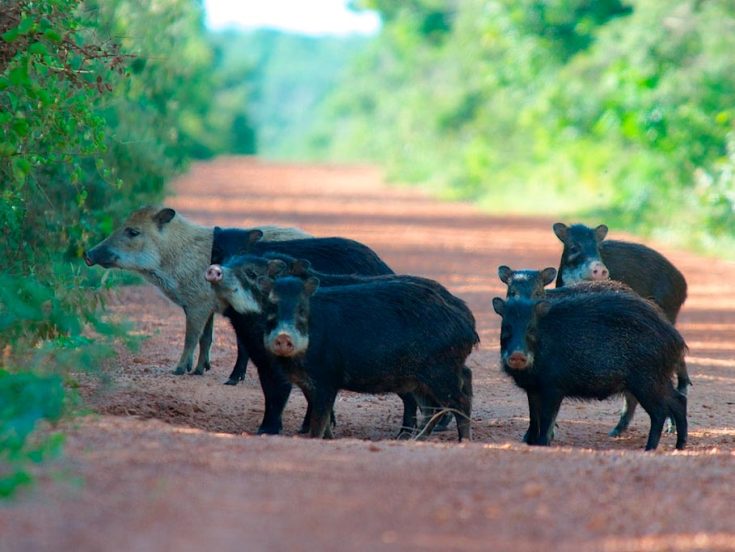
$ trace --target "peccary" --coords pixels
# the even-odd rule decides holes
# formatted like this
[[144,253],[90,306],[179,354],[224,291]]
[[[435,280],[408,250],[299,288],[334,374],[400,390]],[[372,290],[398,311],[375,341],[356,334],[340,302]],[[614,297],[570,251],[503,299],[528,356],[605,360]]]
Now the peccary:
[[[611,280],[584,281],[554,289],[545,289],[545,286],[552,282],[556,275],[556,269],[549,267],[540,271],[532,270],[513,270],[505,265],[501,265],[498,270],[499,278],[508,285],[506,298],[546,299],[552,301],[582,293],[610,292],[617,293],[625,293],[638,296],[630,287],[623,283]],[[624,406],[619,422],[614,429],[609,432],[611,436],[619,435],[622,427],[627,428],[632,418],[632,413],[637,402],[633,395],[625,390],[624,395],[625,399]],[[660,309],[655,303],[650,302],[655,308]],[[528,436],[523,436],[525,441]],[[633,405],[632,409],[627,405]]]
[[[429,286],[395,279],[384,279],[362,284],[327,288],[314,295],[320,283],[316,278],[303,279],[289,276],[276,279],[261,277],[258,281],[261,291],[268,294],[265,345],[292,382],[302,388],[312,408],[309,433],[313,437],[324,437],[337,392],[341,389],[367,393],[414,393],[455,412],[459,439],[470,439],[471,398],[463,388],[462,372],[466,358],[479,340],[472,322],[463,317]],[[436,418],[430,420],[425,429],[430,434]]]
[[[292,259],[288,262],[283,259],[285,265],[280,273],[293,275],[305,280],[311,277],[317,278],[322,288],[335,286],[360,284],[377,279],[393,278],[408,282],[415,282],[430,287],[445,299],[448,305],[457,310],[458,314],[472,321],[473,327],[475,323],[474,316],[464,301],[453,295],[449,291],[436,281],[422,277],[410,275],[394,275],[367,277],[356,275],[328,274],[314,270],[308,260],[302,259]],[[427,403],[422,397],[410,395],[401,397],[404,404],[404,415],[402,429],[398,438],[411,436],[416,425],[416,408],[420,405],[422,412],[426,417],[419,427],[425,427],[430,417],[441,409],[438,405]],[[467,394],[472,398],[472,374],[470,369],[464,365],[462,373],[462,385]],[[446,430],[452,417],[449,413],[445,413],[439,418],[434,427],[434,431],[442,431]]]
[[357,241],[340,237],[333,237],[298,239],[277,242],[273,240],[267,241],[263,239],[263,233],[257,229],[247,230],[215,228],[211,264],[220,264],[230,257],[242,254],[262,255],[267,254],[281,254],[291,257],[297,257],[308,252],[308,259],[316,269],[338,273],[368,275],[394,274],[393,270],[369,247]]
[[[226,304],[231,304],[242,313],[255,299],[247,295],[258,295],[257,278],[261,276],[275,277],[281,275],[293,275],[305,280],[312,276],[320,279],[322,289],[328,287],[361,284],[389,279],[394,279],[406,282],[413,282],[430,287],[445,300],[448,306],[457,310],[459,315],[468,318],[474,327],[474,317],[464,302],[452,294],[437,282],[423,277],[404,275],[391,275],[363,276],[355,274],[331,274],[314,270],[307,259],[298,259],[279,253],[268,253],[263,256],[245,255],[231,258],[225,266],[211,265],[206,278],[216,284],[216,290]],[[410,394],[400,395],[404,405],[403,425],[398,438],[411,436],[416,429],[416,418],[417,398],[420,403],[422,412],[429,417],[440,407]],[[472,396],[471,372],[469,368],[463,367],[462,379],[464,388]],[[452,416],[445,414],[438,421],[433,430],[445,430]],[[302,432],[306,432],[307,427],[302,426]],[[428,418],[420,426],[425,427]],[[257,302],[261,302],[263,298],[258,298]]]
[[646,300],[632,294],[600,292],[574,295],[553,302],[513,298],[506,301],[497,297],[493,299],[493,308],[502,318],[500,345],[502,367],[528,395],[530,421],[527,437],[528,444],[549,445],[552,438],[555,420],[562,401],[565,397],[600,400],[624,391],[632,393],[651,417],[651,426],[645,450],[655,449],[659,442],[665,419],[669,415],[675,419],[677,434],[676,449],[684,448],[687,440],[686,396],[674,388],[670,378],[686,352],[686,343],[670,322]]
[[[581,224],[567,226],[562,223],[554,223],[553,232],[564,245],[556,284],[557,288],[586,280],[602,280],[609,279],[625,283],[642,297],[652,300],[660,307],[671,323],[675,324],[679,312],[687,296],[687,283],[680,271],[661,254],[645,245],[623,241],[605,240],[609,228],[605,225],[600,225],[593,229]],[[627,429],[633,417],[637,403],[632,395],[626,394],[620,422],[609,434],[617,437]],[[691,382],[685,363],[682,362],[677,371],[677,389],[685,394]]]
[[668,319],[674,324],[687,295],[687,284],[685,278],[677,268],[661,254],[645,245],[623,241],[605,240],[608,232],[608,226],[600,225],[593,229],[578,223],[568,227],[562,223],[555,223],[553,227],[554,232],[564,246],[557,276],[556,288],[581,281],[610,279],[625,283],[641,296],[652,300],[661,307]]
[[[104,240],[84,253],[84,260],[89,267],[98,264],[105,268],[119,268],[137,272],[160,289],[170,300],[183,308],[186,316],[186,332],[183,352],[174,370],[174,374],[184,374],[192,369],[194,350],[199,342],[199,357],[194,373],[200,375],[210,368],[210,351],[213,335],[213,318],[218,302],[211,286],[201,277],[211,262],[214,229],[193,223],[170,208],[148,206],[135,211],[129,215],[124,224]],[[265,240],[279,240],[310,237],[307,233],[299,229],[273,226],[263,226],[258,228]]]

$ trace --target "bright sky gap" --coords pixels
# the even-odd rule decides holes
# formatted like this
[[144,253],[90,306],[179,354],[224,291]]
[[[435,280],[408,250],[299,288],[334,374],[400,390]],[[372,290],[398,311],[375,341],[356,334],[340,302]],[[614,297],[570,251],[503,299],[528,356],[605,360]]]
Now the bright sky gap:
[[355,33],[364,34],[376,34],[380,26],[380,19],[376,12],[358,12],[348,9],[346,0],[204,0],[207,25],[211,30],[220,30],[230,28],[250,30],[260,28],[276,29],[288,32],[312,35],[343,35]]

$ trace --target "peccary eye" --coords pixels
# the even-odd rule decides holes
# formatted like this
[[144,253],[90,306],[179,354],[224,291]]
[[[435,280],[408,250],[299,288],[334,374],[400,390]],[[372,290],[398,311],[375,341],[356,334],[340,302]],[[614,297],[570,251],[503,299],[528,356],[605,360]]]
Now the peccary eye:
[[140,231],[136,229],[129,227],[125,229],[125,233],[128,237],[133,238],[139,235]]
[[246,269],[245,271],[245,275],[250,279],[254,280],[257,278],[257,274],[251,269]]

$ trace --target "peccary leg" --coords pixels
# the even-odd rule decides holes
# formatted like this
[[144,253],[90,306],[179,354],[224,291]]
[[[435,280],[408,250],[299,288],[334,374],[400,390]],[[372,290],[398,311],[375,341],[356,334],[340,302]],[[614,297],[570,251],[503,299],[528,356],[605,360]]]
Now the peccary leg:
[[535,444],[539,445],[548,446],[551,442],[553,438],[555,421],[558,414],[563,397],[548,392],[541,394],[540,398],[539,421],[539,436]]
[[688,436],[687,409],[687,396],[678,390],[673,390],[672,396],[668,403],[670,416],[674,420],[677,433],[676,449],[684,449],[686,445]]
[[[473,395],[472,380],[472,371],[466,366],[462,366],[460,386],[464,395],[470,399],[470,404]],[[452,417],[450,413],[445,413],[438,421],[433,431],[444,431],[447,429]],[[471,405],[470,410],[471,412]]]
[[455,419],[457,423],[458,435],[458,439],[460,442],[464,439],[468,440],[472,440],[471,431],[471,397],[461,391],[451,408],[459,411],[454,413]]
[[199,359],[194,374],[198,375],[202,375],[211,368],[210,357],[210,351],[213,340],[214,313],[212,313],[206,323],[199,339]]
[[282,428],[282,414],[291,391],[291,386],[280,369],[268,366],[264,368],[258,367],[258,373],[261,386],[265,399],[265,410],[263,420],[257,432],[259,434],[279,434]]
[[636,390],[637,397],[641,405],[649,415],[651,423],[648,437],[645,449],[647,451],[656,449],[659,443],[663,429],[665,420],[669,410],[669,406],[666,401],[662,401],[654,389],[645,389],[641,390]]
[[[687,367],[683,357],[678,364],[676,369],[677,379],[677,385],[676,390],[686,397],[688,393],[688,386],[692,385],[688,373]],[[677,438],[679,434],[676,424],[676,419],[672,414],[667,420],[664,430],[667,433],[673,433],[675,429],[677,432]]]
[[[299,433],[304,434],[309,433],[310,427],[310,421],[312,410],[312,408],[310,400],[305,391],[304,393],[307,400],[307,408]],[[334,411],[332,411],[331,414],[330,429],[326,430],[330,435],[330,437],[326,437],[331,439],[331,428],[336,426],[336,419]]]
[[416,428],[417,420],[417,411],[418,403],[417,398],[411,393],[401,393],[399,396],[403,403],[403,411],[402,426],[396,438],[399,439],[403,439],[410,438]]
[[[454,371],[443,366],[438,366],[427,369],[426,374],[434,374],[434,377],[425,379],[422,383],[429,389],[429,397],[443,407],[453,410],[457,425],[459,442],[464,439],[471,440],[471,395],[462,389],[463,385],[461,380]],[[438,417],[433,417],[424,428],[425,435],[429,435],[438,421]]]
[[677,367],[677,390],[684,395],[687,396],[688,392],[688,386],[692,385],[691,381],[688,375],[688,371],[685,360],[681,358],[681,360]]
[[[445,431],[453,418],[452,413],[448,412],[438,414],[444,409],[439,404],[424,396],[414,394],[413,400],[418,406],[422,414],[422,420],[419,427],[424,428],[433,417],[438,416],[434,424],[432,424],[433,431]],[[404,427],[412,421],[407,419],[406,413],[404,407]],[[413,422],[414,424],[418,421],[414,415]]]
[[176,368],[173,374],[181,375],[191,371],[194,351],[206,325],[211,316],[211,312],[191,312],[185,308],[186,320],[186,331],[184,348]]
[[624,400],[620,418],[617,424],[608,434],[609,436],[616,437],[620,436],[628,427],[633,418],[638,402],[634,395],[627,391],[624,394]]
[[337,391],[330,388],[319,387],[312,390],[310,394],[310,403],[312,410],[310,420],[310,437],[315,438],[332,438],[331,432],[328,433],[330,418],[330,414],[333,409]]
[[539,394],[535,391],[527,391],[527,396],[529,408],[529,426],[523,438],[524,442],[530,445],[536,444],[539,437],[539,426],[541,402]]
[[224,384],[234,386],[239,382],[244,380],[246,372],[247,364],[249,360],[249,354],[244,343],[238,335],[237,340],[237,358],[233,369],[228,379]]

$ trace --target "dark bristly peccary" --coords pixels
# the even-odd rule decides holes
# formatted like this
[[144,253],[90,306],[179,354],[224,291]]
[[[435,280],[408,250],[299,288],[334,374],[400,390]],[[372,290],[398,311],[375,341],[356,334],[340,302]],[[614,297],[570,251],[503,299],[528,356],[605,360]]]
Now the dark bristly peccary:
[[[593,229],[581,224],[567,226],[562,223],[557,223],[553,225],[553,232],[564,245],[556,284],[558,288],[582,281],[611,279],[625,283],[642,297],[649,299],[658,304],[673,325],[687,296],[687,283],[680,271],[660,253],[642,244],[605,239],[609,230],[606,225],[600,225]],[[626,430],[632,420],[637,403],[630,394],[626,394],[623,410],[618,424],[609,434],[616,437]],[[677,370],[677,389],[685,395],[691,382],[685,363],[683,361]]]
[[644,245],[625,241],[605,240],[608,232],[608,226],[600,225],[593,229],[581,224],[567,226],[562,223],[555,223],[553,227],[554,232],[564,246],[558,270],[556,288],[587,280],[601,280],[610,279],[625,283],[641,296],[650,299],[660,306],[669,320],[674,324],[687,295],[687,283],[680,271],[660,253]]
[[[221,264],[231,257],[247,253],[262,255],[267,253],[276,256],[280,253],[288,258],[295,256],[306,258],[325,272],[369,275],[393,274],[392,270],[385,264],[373,250],[361,243],[343,238],[318,238],[284,241],[282,246],[271,247],[272,243],[262,241],[262,234],[256,231],[215,227],[210,264]],[[244,379],[249,355],[242,341],[238,337],[238,353],[235,365],[225,385],[235,385]],[[223,313],[230,318],[229,313]]]
[[262,240],[263,234],[257,230],[244,231],[237,229],[227,229],[215,228],[212,252],[212,264],[220,264],[231,256],[243,254],[263,255],[267,253],[283,254],[291,257],[308,259],[317,270],[335,273],[368,275],[394,274],[393,270],[369,247],[354,240],[338,237],[300,239],[278,242],[267,242]]
[[670,322],[646,300],[630,294],[601,292],[573,295],[554,302],[514,298],[506,301],[497,297],[493,299],[493,308],[502,318],[500,346],[502,368],[527,393],[530,419],[526,442],[535,445],[549,445],[552,438],[554,423],[563,399],[567,397],[578,399],[603,399],[626,390],[633,394],[650,416],[651,426],[645,450],[655,449],[658,445],[666,417],[671,416],[676,422],[677,437],[676,448],[683,449],[687,441],[686,396],[674,388],[670,378],[687,350],[684,340]]
[[[252,307],[254,301],[261,305],[265,299],[257,284],[257,279],[262,276],[293,275],[305,280],[318,273],[329,286],[339,286],[359,284],[382,279],[395,279],[407,282],[413,282],[430,287],[447,302],[447,307],[455,309],[474,327],[475,321],[471,312],[461,299],[454,296],[435,281],[420,277],[389,275],[369,277],[354,275],[335,275],[313,270],[309,261],[305,259],[294,259],[283,254],[268,253],[264,256],[244,255],[231,258],[224,266],[212,265],[206,274],[222,302],[243,313],[249,310],[251,318],[258,315]],[[411,436],[416,429],[416,418],[417,398],[420,402],[423,414],[433,414],[440,406],[422,397],[415,397],[409,393],[400,395],[404,405],[403,423],[399,438]],[[471,370],[464,366],[462,373],[463,390],[471,397],[472,389]],[[301,429],[302,434],[308,431],[308,424]],[[443,417],[438,420],[437,426],[445,421]],[[260,323],[252,320],[250,327]],[[240,315],[240,322],[245,315]]]
[[[456,310],[458,315],[464,317],[475,325],[474,315],[464,301],[454,295],[436,281],[422,277],[410,275],[393,275],[369,277],[355,275],[329,274],[314,270],[308,260],[302,259],[281,259],[285,262],[281,273],[298,277],[305,280],[311,277],[318,278],[321,288],[337,286],[361,284],[375,279],[386,278],[392,278],[407,282],[414,282],[430,287],[444,299],[448,306]],[[403,425],[399,437],[411,435],[416,425],[416,411],[417,405],[415,399],[422,401],[422,397],[415,397],[411,396],[401,396],[404,404],[404,410]],[[427,418],[421,423],[420,427],[424,427],[430,418],[441,408],[437,405],[431,405],[421,401],[421,411]],[[472,397],[472,372],[466,365],[463,369],[463,387]],[[443,431],[447,429],[452,417],[449,413],[444,413],[434,427],[434,431]]]
[[[514,270],[504,264],[498,268],[499,279],[508,286],[506,298],[518,298],[554,301],[577,294],[602,292],[625,293],[638,297],[636,293],[624,283],[610,280],[584,281],[554,289],[545,289],[545,286],[553,282],[557,272],[555,268],[548,267],[540,271],[527,269],[521,270]],[[610,435],[617,435],[616,431],[624,424],[626,428],[631,420],[626,417],[626,413],[631,412],[627,407],[628,404],[636,404],[635,398],[627,392],[624,392],[626,406],[616,428],[611,431]],[[527,441],[528,435],[526,434],[523,441]],[[650,303],[657,308],[656,303]]]
[[[220,303],[220,309],[231,322],[238,340],[238,358],[230,379],[236,383],[244,377],[247,362],[249,356],[256,367],[265,400],[265,413],[257,433],[278,434],[282,428],[282,413],[291,391],[291,384],[279,370],[273,367],[270,358],[263,345],[264,321],[261,316],[263,300],[254,283],[247,285],[250,270],[242,259],[253,256],[230,255],[224,265],[211,264],[205,275]],[[336,238],[314,238],[281,242],[287,246],[265,254],[273,258],[282,257],[290,259],[292,254],[305,258],[317,264],[326,272],[332,270],[350,273],[364,271],[368,274],[384,274],[391,269],[369,248],[351,240]],[[255,231],[246,236],[248,247],[267,244],[256,243],[260,236]],[[232,267],[241,266],[239,272]],[[255,277],[264,275],[252,273]],[[224,255],[218,250],[217,256]]]
[[[453,411],[457,422],[459,439],[470,439],[471,396],[463,389],[462,373],[466,358],[479,340],[472,321],[460,316],[430,286],[392,279],[380,280],[357,285],[327,288],[315,293],[319,285],[318,279],[287,276],[273,280],[262,276],[258,281],[261,291],[268,294],[268,306],[265,345],[291,380],[302,388],[311,405],[310,436],[319,438],[324,436],[337,393],[341,389],[367,393],[412,393]],[[429,434],[436,421],[434,417],[424,429]]]

